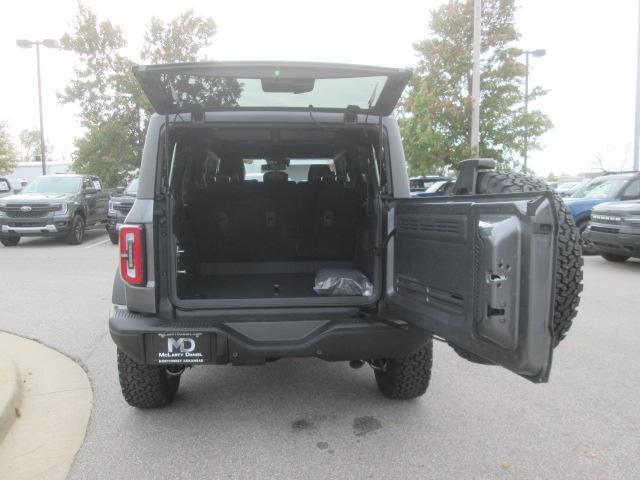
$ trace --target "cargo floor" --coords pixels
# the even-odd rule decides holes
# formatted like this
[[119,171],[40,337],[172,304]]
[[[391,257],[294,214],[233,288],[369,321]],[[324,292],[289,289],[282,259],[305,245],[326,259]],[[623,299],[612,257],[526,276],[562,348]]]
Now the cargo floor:
[[188,298],[197,299],[235,299],[239,298],[316,297],[317,295],[313,290],[315,278],[315,273],[273,273],[257,274],[220,274],[209,276],[199,276],[192,279],[188,288]]

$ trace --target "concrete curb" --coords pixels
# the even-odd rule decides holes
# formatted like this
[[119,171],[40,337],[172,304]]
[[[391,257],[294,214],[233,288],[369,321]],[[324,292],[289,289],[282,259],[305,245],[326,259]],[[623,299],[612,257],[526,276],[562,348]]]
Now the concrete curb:
[[16,366],[6,358],[0,357],[0,443],[1,443],[19,414],[18,408],[20,405],[22,397],[22,383]]

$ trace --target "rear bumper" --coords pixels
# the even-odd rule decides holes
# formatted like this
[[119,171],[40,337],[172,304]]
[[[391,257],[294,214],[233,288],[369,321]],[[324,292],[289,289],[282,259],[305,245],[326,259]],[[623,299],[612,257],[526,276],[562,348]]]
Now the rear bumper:
[[599,251],[626,256],[636,257],[640,257],[640,233],[636,234],[609,233],[594,231],[590,229],[586,233],[586,237],[596,246]]
[[[110,311],[109,327],[111,336],[118,347],[137,362],[144,364],[161,364],[154,346],[169,335],[191,338],[205,339],[206,360],[196,363],[223,364],[258,364],[270,359],[289,357],[315,357],[332,361],[404,357],[418,349],[429,335],[425,330],[410,326],[405,329],[379,322],[357,318],[328,316],[324,318],[317,314],[310,318],[286,315],[274,320],[258,320],[254,317],[235,317],[168,322],[159,318],[130,312],[123,306],[114,305]],[[186,359],[175,363],[188,364],[194,363]]]

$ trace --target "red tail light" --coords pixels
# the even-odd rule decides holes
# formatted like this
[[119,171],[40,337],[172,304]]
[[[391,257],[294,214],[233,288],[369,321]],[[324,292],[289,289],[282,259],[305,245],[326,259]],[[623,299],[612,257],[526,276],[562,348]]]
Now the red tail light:
[[144,225],[125,225],[120,226],[119,235],[120,265],[121,277],[128,283],[135,285],[141,285],[145,283],[145,269],[144,236]]

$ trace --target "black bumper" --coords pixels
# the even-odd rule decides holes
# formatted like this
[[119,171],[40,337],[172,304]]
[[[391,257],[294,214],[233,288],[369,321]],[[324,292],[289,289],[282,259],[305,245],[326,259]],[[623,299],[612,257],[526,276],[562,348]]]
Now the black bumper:
[[[299,315],[284,315],[276,319],[258,320],[254,317],[242,317],[207,319],[168,322],[157,317],[131,313],[123,306],[114,306],[110,313],[109,326],[111,335],[118,348],[141,364],[259,364],[271,359],[290,357],[315,357],[332,361],[404,357],[418,349],[429,335],[426,331],[410,326],[402,328],[377,321],[357,318],[315,315],[305,318]],[[197,343],[197,350],[181,353],[181,350],[188,350]]]
[[636,234],[608,233],[596,231],[589,229],[586,233],[586,237],[594,244],[599,251],[625,256],[636,257],[640,257],[640,233]]

